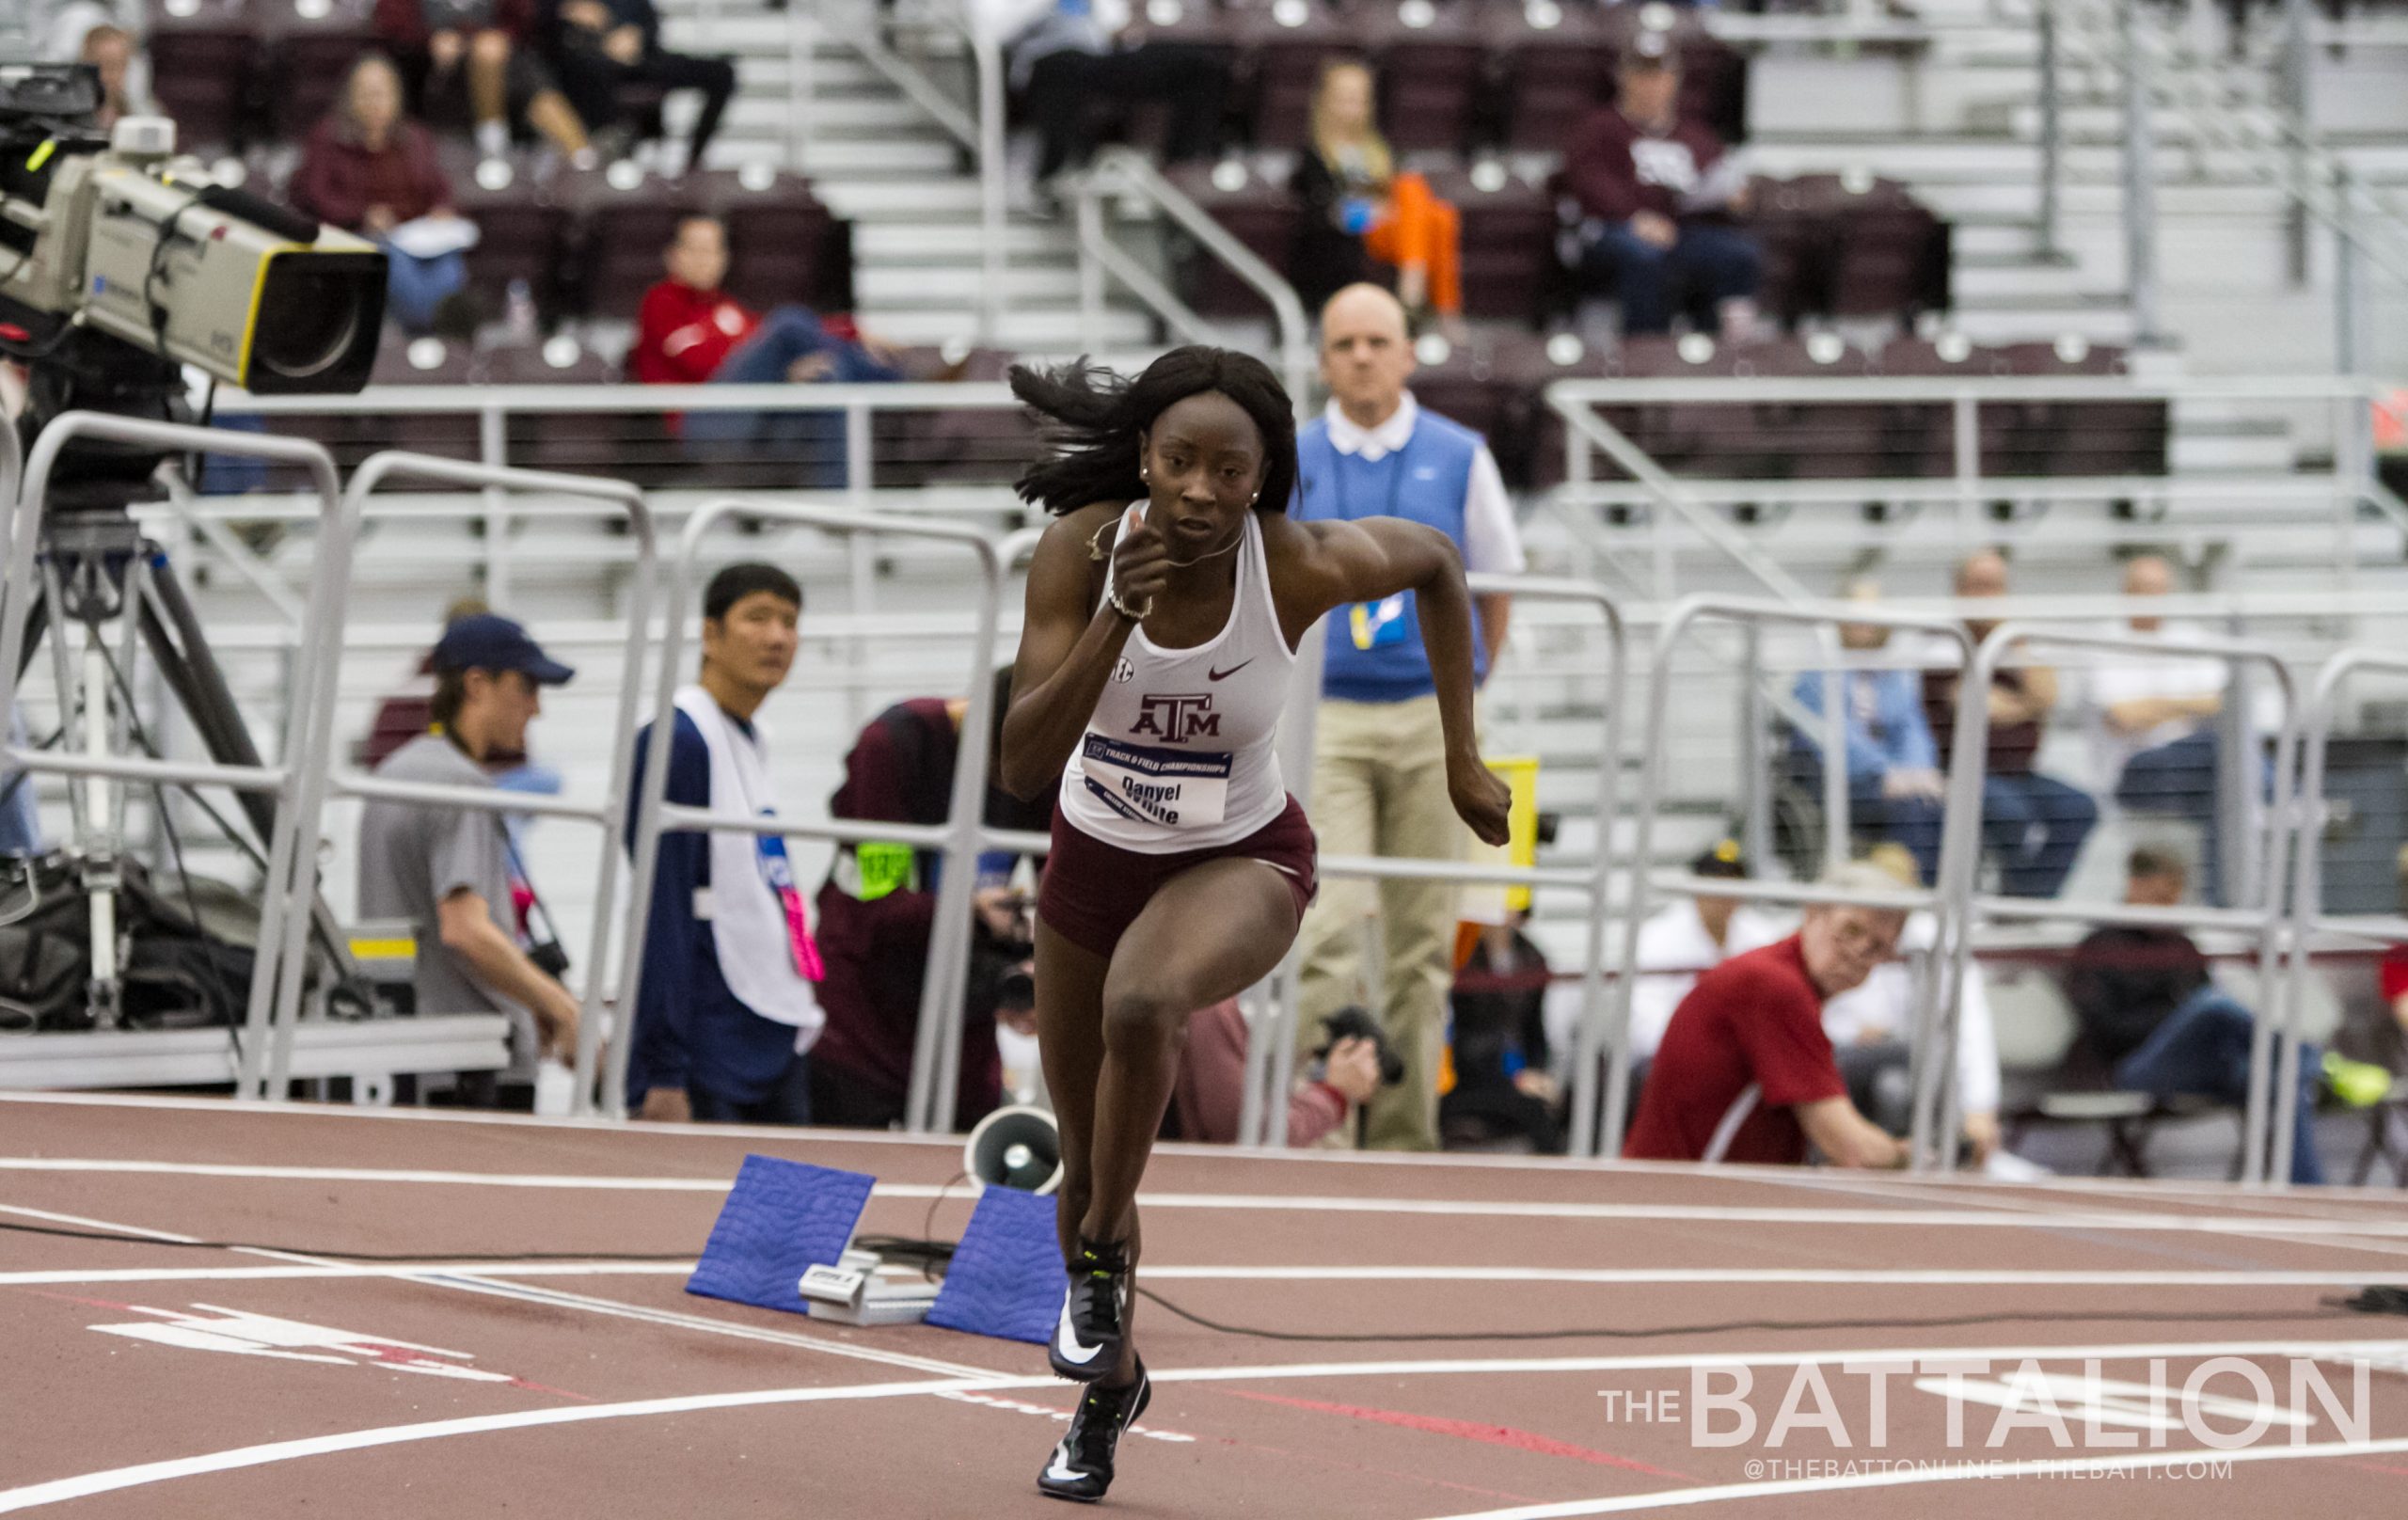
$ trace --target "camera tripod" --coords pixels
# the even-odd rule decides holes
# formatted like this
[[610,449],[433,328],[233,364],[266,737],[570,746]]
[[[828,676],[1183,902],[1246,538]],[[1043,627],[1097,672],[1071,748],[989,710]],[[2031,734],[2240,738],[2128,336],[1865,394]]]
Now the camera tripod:
[[[165,432],[142,417],[164,418],[171,412],[167,379],[156,375],[98,388],[109,418],[87,420],[75,437],[51,452],[46,478],[32,485],[43,495],[31,578],[20,607],[0,607],[0,647],[14,647],[7,705],[10,706],[41,644],[48,643],[60,711],[58,746],[79,754],[77,766],[46,766],[31,752],[15,756],[31,768],[63,768],[68,775],[78,888],[87,900],[91,959],[85,1002],[94,1029],[116,1029],[124,1023],[118,903],[125,879],[128,785],[147,781],[157,790],[160,816],[180,857],[164,794],[172,784],[195,797],[207,777],[157,775],[118,758],[138,751],[156,763],[160,747],[135,712],[134,678],[137,655],[145,652],[216,769],[260,771],[263,764],[193,607],[163,547],[143,534],[128,509],[165,493],[157,478],[170,454],[140,438],[130,447],[109,441],[108,435]],[[20,438],[32,438],[78,394],[72,385],[46,386],[40,371],[20,432],[0,444],[0,481],[16,484]],[[256,849],[225,816],[200,802],[234,844],[269,866],[279,799],[237,784],[236,800],[257,841]],[[345,946],[322,895],[310,893],[310,937],[329,958],[345,995],[356,996]],[[137,421],[131,428],[108,428],[105,421],[122,414]],[[275,956],[263,923],[260,956]],[[245,435],[226,435],[229,444],[241,448]],[[11,536],[25,515],[11,517]]]

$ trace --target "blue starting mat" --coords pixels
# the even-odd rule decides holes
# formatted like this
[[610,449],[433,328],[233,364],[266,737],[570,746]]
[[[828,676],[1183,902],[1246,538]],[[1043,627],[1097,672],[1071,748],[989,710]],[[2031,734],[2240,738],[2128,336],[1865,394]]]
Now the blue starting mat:
[[981,1195],[926,1322],[963,1332],[1041,1345],[1052,1337],[1069,1284],[1055,1228],[1056,1199],[1000,1185],[988,1185]]
[[796,1313],[808,1312],[797,1285],[808,1267],[837,1264],[848,1245],[875,1183],[873,1177],[757,1155],[748,1156],[716,1222],[702,1257],[685,1287],[689,1293]]

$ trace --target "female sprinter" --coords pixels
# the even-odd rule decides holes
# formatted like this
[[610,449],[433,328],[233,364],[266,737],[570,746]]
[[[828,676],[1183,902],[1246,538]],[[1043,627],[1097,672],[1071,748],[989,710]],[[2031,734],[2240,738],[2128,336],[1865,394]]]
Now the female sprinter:
[[1146,1407],[1150,1388],[1130,1328],[1139,1238],[1134,1198],[1174,1085],[1189,1013],[1250,988],[1281,962],[1315,890],[1315,840],[1300,806],[1284,789],[1272,744],[1299,641],[1331,610],[1413,592],[1438,688],[1454,806],[1477,836],[1494,845],[1506,839],[1509,789],[1483,766],[1474,736],[1471,604],[1455,546],[1441,532],[1396,518],[1300,523],[1285,515],[1297,473],[1291,401],[1264,363],[1238,353],[1194,345],[1164,354],[1132,383],[1088,368],[1011,372],[1014,393],[1049,421],[1050,452],[1019,481],[1020,493],[1057,515],[1036,550],[1002,751],[1002,784],[1023,799],[1058,786],[1051,855],[1039,894],[1036,937],[1037,1013],[1044,1069],[1065,1149],[1058,1227],[1071,1283],[1049,1355],[1054,1371],[1090,1386],[1038,1480],[1051,1496],[1094,1502],[1111,1483],[1117,1438]]

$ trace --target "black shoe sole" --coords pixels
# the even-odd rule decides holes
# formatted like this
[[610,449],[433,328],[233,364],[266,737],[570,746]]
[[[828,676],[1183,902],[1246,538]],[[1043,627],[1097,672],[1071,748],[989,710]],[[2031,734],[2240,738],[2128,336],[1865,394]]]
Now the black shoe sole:
[[[1101,1475],[1101,1484],[1092,1495],[1051,1486],[1041,1472],[1038,1484],[1040,1494],[1046,1496],[1069,1502],[1096,1504],[1105,1496],[1117,1473],[1117,1438],[1115,1451],[1115,1471]],[[1141,1362],[1139,1374],[1143,1386],[1135,1404],[1129,1415],[1120,1433],[1125,1436],[1150,1403],[1150,1379],[1145,1375]]]

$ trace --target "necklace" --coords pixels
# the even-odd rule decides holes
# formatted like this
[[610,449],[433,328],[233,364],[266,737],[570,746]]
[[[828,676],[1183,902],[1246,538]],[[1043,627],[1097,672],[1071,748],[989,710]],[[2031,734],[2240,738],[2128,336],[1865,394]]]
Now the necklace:
[[1183,568],[1192,566],[1231,552],[1244,542],[1245,534],[1243,528],[1228,546],[1186,561],[1171,560],[1167,562],[1173,568]]

